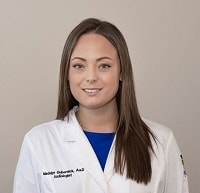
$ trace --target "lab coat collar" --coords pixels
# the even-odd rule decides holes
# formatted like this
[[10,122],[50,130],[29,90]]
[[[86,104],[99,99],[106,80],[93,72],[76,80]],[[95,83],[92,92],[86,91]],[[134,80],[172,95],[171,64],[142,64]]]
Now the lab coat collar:
[[84,168],[96,181],[101,187],[102,188],[104,192],[109,192],[108,185],[107,185],[109,180],[112,176],[113,175],[114,161],[114,145],[115,138],[114,140],[109,153],[104,172],[103,172],[95,153],[93,149],[83,131],[76,118],[75,112],[78,110],[76,106],[75,108],[74,108],[70,111],[68,116],[70,116],[64,119],[67,126],[66,131],[63,137],[64,141],[68,144],[69,150],[76,158],[79,162],[83,164],[85,168]]

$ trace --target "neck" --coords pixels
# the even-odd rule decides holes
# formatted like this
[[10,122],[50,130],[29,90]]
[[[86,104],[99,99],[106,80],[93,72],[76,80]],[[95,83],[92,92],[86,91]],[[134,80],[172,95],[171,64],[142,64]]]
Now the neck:
[[83,130],[87,131],[103,133],[115,132],[117,128],[118,118],[118,114],[117,105],[113,105],[115,106],[101,108],[95,109],[88,109],[80,107],[79,106],[79,110],[76,115],[79,123]]

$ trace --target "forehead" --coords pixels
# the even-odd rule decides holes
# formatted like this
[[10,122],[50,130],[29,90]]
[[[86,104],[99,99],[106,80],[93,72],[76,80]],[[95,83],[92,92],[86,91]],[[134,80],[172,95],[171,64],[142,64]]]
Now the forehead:
[[99,34],[93,33],[89,33],[83,35],[79,38],[75,47],[72,53],[72,56],[76,54],[96,53],[103,54],[117,55],[117,51],[116,49],[108,39],[103,36]]

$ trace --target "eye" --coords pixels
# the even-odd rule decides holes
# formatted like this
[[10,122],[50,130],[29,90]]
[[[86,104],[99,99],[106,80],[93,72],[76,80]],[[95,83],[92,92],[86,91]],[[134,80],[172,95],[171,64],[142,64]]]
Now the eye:
[[101,64],[99,67],[99,68],[104,69],[106,69],[112,67],[108,64]]
[[76,69],[83,69],[84,67],[84,65],[82,64],[76,63],[78,64],[73,64],[72,67]]

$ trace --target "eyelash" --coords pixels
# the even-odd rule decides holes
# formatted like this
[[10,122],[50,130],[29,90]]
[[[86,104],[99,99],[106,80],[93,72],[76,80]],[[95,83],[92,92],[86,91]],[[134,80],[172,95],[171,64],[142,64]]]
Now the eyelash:
[[103,69],[108,68],[112,67],[108,64],[102,64],[98,67],[101,68],[105,68]]
[[[101,69],[107,69],[111,67],[109,64],[100,64],[98,68]],[[80,64],[76,64],[72,65],[73,68],[78,69],[83,69],[84,67],[84,65]]]
[[73,67],[77,69],[79,69],[83,68],[83,65],[81,64],[74,64]]

